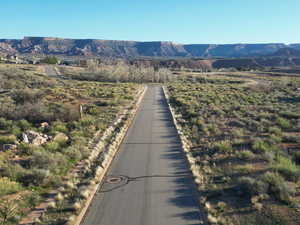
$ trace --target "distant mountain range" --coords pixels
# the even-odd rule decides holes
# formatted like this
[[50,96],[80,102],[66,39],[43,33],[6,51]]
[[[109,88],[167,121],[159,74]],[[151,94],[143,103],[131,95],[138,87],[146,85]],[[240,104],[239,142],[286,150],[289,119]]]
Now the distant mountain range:
[[218,57],[223,58],[235,58],[248,57],[267,56],[276,53],[281,49],[296,49],[300,50],[300,44],[296,44],[286,45],[281,43],[259,44],[224,44],[220,45],[216,44],[176,44],[172,42],[147,42],[125,41],[104,40],[84,39],[68,39],[58,38],[36,37],[26,37],[23,39],[0,39],[0,52],[8,54],[43,54],[73,56],[89,56],[120,57],[127,58],[150,57],[187,57],[210,58],[214,58]]

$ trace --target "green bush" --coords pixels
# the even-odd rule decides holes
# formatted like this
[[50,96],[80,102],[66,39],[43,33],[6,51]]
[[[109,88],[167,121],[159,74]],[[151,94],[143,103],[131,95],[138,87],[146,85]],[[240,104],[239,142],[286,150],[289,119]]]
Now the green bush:
[[296,151],[298,152],[295,152],[293,156],[294,160],[297,165],[300,165],[300,151]]
[[0,179],[0,197],[1,197],[5,195],[15,193],[21,190],[22,188],[20,184],[16,182],[12,181],[8,178],[7,177],[3,177],[1,178]]
[[18,123],[18,125],[21,129],[22,131],[26,131],[30,129],[32,126],[27,120],[21,119],[23,120],[19,120]]
[[227,152],[227,153],[232,151],[232,146],[230,142],[231,141],[225,140],[223,141],[217,142],[214,144],[214,148],[218,151],[225,153]]
[[59,188],[59,187],[63,186],[63,180],[61,176],[59,175],[53,175],[46,177],[44,181],[43,187]]
[[32,155],[32,154],[34,151],[35,150],[35,146],[33,146],[27,143],[20,143],[18,146],[18,152],[23,155]]
[[88,104],[90,105],[85,105],[85,113],[92,115],[98,115],[99,113],[99,111],[96,105]]
[[45,58],[41,60],[42,63],[51,64],[57,64],[58,63],[58,59],[54,56],[46,56]]
[[283,117],[290,119],[300,119],[300,113],[287,111],[285,112],[280,112],[280,115]]
[[17,139],[16,140],[16,136],[12,135],[8,136],[0,136],[0,144],[13,144],[15,143]]
[[64,154],[66,154],[69,158],[71,160],[75,162],[81,159],[82,157],[82,155],[78,147],[74,146],[71,146],[69,147],[64,150]]
[[41,169],[33,169],[29,170],[25,170],[24,173],[20,174],[20,175],[17,180],[17,181],[21,183],[25,186],[39,186],[43,184],[44,180],[48,175],[49,177],[49,171]]
[[50,153],[44,150],[40,149],[41,150],[35,150],[32,154],[29,161],[30,167],[31,168],[35,168],[48,170],[55,165],[53,165],[53,155]]
[[65,123],[58,121],[57,121],[53,123],[51,127],[51,132],[49,133],[54,134],[58,132],[65,133],[69,132],[68,131],[68,129]]
[[283,142],[290,143],[300,143],[300,136],[290,135],[285,135],[283,138]]
[[287,203],[291,203],[292,199],[292,197],[295,193],[295,189],[289,186],[285,181],[279,174],[275,173],[268,172],[262,176],[262,180],[268,184],[268,193],[273,196],[278,200]]
[[282,130],[278,127],[269,127],[268,131],[270,132],[268,133],[274,134],[278,136],[281,136],[282,134]]
[[33,89],[25,88],[27,89],[23,89],[15,90],[12,95],[13,100],[17,103],[16,104],[34,103],[35,103],[39,102],[42,98],[43,97],[43,93],[40,91],[38,91]]
[[0,129],[6,130],[10,128],[12,125],[13,124],[11,120],[6,120],[6,119],[1,117],[0,120]]
[[254,140],[252,143],[252,150],[259,153],[260,152],[265,152],[269,149],[269,145],[267,143],[260,139],[256,139],[258,140]]
[[268,184],[262,181],[263,180],[259,180],[249,177],[241,177],[238,181],[238,185],[239,189],[243,195],[245,195],[251,197],[255,195],[263,194],[267,193],[268,189]]
[[14,125],[10,128],[10,131],[9,132],[16,136],[19,136],[17,137],[21,136],[22,132],[22,131],[18,126]]
[[300,168],[290,159],[282,156],[278,156],[277,159],[277,163],[274,167],[275,171],[276,170],[286,178],[287,180],[297,182],[300,178]]
[[35,207],[41,200],[41,196],[37,193],[39,192],[33,192],[29,195],[25,195],[23,198],[25,203],[26,203],[27,207],[29,207],[31,209]]
[[289,120],[279,117],[276,121],[279,126],[283,129],[288,129],[292,127],[291,122],[290,124]]
[[255,154],[252,152],[248,150],[241,150],[243,151],[238,151],[236,154],[237,157],[243,160],[250,160],[255,158]]
[[5,164],[1,166],[0,175],[2,177],[7,177],[11,180],[13,181],[17,181],[17,180],[25,171],[25,169],[18,164],[12,164],[8,163],[10,164]]
[[51,142],[46,143],[44,146],[46,150],[50,152],[54,152],[59,151],[60,147],[59,143],[55,141],[51,141]]

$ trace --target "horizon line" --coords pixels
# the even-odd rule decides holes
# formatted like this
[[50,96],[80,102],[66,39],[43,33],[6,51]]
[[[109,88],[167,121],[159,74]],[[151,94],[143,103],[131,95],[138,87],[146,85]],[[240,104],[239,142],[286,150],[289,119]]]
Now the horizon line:
[[298,44],[297,42],[293,43],[277,42],[242,42],[222,43],[186,43],[182,42],[182,43],[174,41],[160,40],[146,40],[148,41],[142,40],[144,41],[118,39],[113,39],[93,38],[79,38],[81,37],[75,38],[64,37],[52,36],[23,36],[23,38],[1,38],[0,36],[0,40],[23,40],[27,38],[40,38],[51,39],[55,39],[78,40],[90,40],[109,41],[115,41],[134,42],[150,42],[148,43],[155,42],[170,43],[180,45],[241,45],[245,44],[249,45],[265,44],[283,44],[289,46],[289,45]]

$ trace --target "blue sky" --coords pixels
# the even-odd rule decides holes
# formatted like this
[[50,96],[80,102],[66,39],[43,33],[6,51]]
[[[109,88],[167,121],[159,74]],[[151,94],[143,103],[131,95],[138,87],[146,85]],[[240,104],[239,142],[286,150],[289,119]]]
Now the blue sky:
[[154,41],[158,40],[182,43],[264,43],[269,42],[300,43],[300,0],[2,0],[0,14],[0,38],[21,38],[25,36],[38,36],[74,38],[87,38],[121,40]]

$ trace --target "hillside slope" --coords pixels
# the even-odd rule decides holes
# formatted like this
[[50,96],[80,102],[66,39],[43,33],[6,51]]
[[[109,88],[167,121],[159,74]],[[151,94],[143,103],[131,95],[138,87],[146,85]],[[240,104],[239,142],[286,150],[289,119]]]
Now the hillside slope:
[[[57,38],[35,37],[26,37],[20,40],[4,39],[0,39],[0,52],[12,54],[50,54],[57,55],[80,56],[94,56],[117,57],[122,57],[126,58],[133,57],[199,57],[207,58],[214,57],[246,57],[266,55],[271,54],[282,48],[288,47],[287,45],[278,43],[270,44],[236,44],[224,45],[202,44],[191,44],[187,45],[181,44],[176,44],[172,42],[147,42],[125,41],[104,40],[84,39],[69,39]],[[290,46],[297,48],[300,44],[295,44]]]

